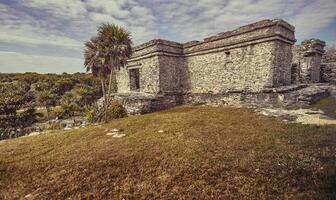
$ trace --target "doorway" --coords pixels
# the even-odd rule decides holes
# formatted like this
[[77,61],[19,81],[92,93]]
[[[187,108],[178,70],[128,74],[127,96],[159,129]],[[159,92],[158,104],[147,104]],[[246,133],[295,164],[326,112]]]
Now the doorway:
[[139,74],[140,76],[139,69],[140,68],[136,68],[134,69],[129,69],[130,83],[130,90],[133,91],[140,91],[140,79]]

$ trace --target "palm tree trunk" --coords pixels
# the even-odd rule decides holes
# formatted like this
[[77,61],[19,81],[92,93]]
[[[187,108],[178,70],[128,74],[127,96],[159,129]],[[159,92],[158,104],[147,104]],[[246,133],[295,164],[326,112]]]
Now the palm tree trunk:
[[105,87],[104,80],[105,79],[101,78],[101,83],[103,95],[104,98],[106,98],[106,96]]
[[49,106],[46,106],[47,116],[48,123],[50,123],[50,110]]
[[106,93],[105,86],[106,88],[105,83],[105,81],[102,77],[101,82],[102,90],[104,99],[103,103],[103,107],[105,104],[104,102],[108,99],[106,99]]
[[106,93],[106,89],[104,88],[106,88],[105,79],[103,78],[101,78],[101,83],[103,95],[104,99],[103,104],[104,121],[106,122],[107,121],[107,117],[106,113],[108,112],[106,112],[107,108],[106,109],[107,104],[106,102],[108,101]]
[[105,122],[107,122],[108,107],[109,107],[111,95],[112,86],[113,70],[111,66],[111,68],[109,80],[108,90],[107,99],[105,107]]

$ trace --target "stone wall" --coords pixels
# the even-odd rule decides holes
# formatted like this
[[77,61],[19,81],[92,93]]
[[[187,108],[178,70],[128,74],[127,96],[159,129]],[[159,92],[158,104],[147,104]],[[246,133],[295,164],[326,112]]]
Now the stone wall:
[[161,56],[159,57],[160,69],[160,75],[159,80],[160,78],[160,87],[161,91],[166,93],[173,92],[181,92],[184,87],[183,84],[183,79],[185,78],[184,74],[185,74],[184,70],[185,60],[183,57],[171,56]]
[[159,39],[150,41],[134,48],[134,53],[126,68],[121,70],[117,73],[118,91],[120,93],[130,92],[130,82],[128,70],[135,68],[139,68],[140,74],[140,88],[139,92],[148,93],[163,93],[180,92],[203,93],[221,93],[229,91],[246,91],[255,92],[260,91],[264,88],[291,84],[291,70],[290,66],[292,57],[291,45],[295,42],[294,27],[282,20],[263,20],[231,31],[220,33],[214,36],[206,38],[202,41],[193,41],[182,44],[174,42]]
[[322,59],[321,68],[321,81],[324,82],[331,82],[336,83],[336,53],[334,53],[332,54],[324,55]]
[[294,71],[296,72],[296,76],[292,77],[293,81],[291,82],[295,83],[299,82],[300,83],[317,83],[321,81],[321,74],[320,76],[321,68],[321,61],[324,50],[325,42],[317,39],[304,40],[300,45],[294,46],[293,51],[293,62],[292,67],[295,67]]
[[214,106],[224,106],[247,107],[303,107],[312,104],[325,97],[336,95],[336,85],[330,83],[318,84],[301,84],[286,86],[282,86],[274,88],[269,88],[265,89],[260,92],[230,92],[214,94],[215,93],[181,93],[159,94],[143,94],[139,93],[125,94],[113,94],[113,99],[120,101],[124,106],[130,115],[147,113],[161,110],[173,107],[177,105],[185,104],[198,105],[202,104]]
[[161,110],[173,107],[179,104],[181,104],[181,100],[180,100],[178,95],[167,95],[149,94],[137,93],[127,94],[115,93],[117,94],[112,94],[112,98],[115,100],[120,102],[124,106],[127,111],[128,115],[134,115],[143,114],[147,113]]
[[214,53],[204,54],[192,56],[186,58],[188,76],[185,80],[189,78],[190,85],[188,85],[189,91],[193,93],[221,93],[227,91],[242,91],[244,90],[255,91],[266,86],[272,86],[273,82],[272,81],[271,63],[273,58],[272,51],[274,47],[272,42],[267,42],[238,48],[221,51]]
[[117,78],[117,88],[118,93],[127,93],[131,92],[130,87],[130,76],[129,71],[130,69],[139,68],[140,76],[140,88],[139,92],[150,93],[158,93],[160,90],[160,82],[159,78],[160,70],[160,66],[158,57],[153,56],[155,57],[150,57],[129,62],[128,66],[119,70],[116,74]]
[[291,73],[292,73],[291,69],[292,57],[293,57],[292,50],[292,44],[286,43],[279,41],[274,41],[275,45],[274,46],[276,54],[274,57],[272,66],[274,67],[273,70],[274,70],[273,74],[273,87],[289,85],[291,84]]

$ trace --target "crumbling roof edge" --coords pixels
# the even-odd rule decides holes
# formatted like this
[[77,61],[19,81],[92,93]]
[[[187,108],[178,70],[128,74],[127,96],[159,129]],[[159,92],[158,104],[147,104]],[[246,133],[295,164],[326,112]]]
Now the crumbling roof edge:
[[188,48],[197,45],[209,42],[227,38],[233,36],[242,34],[266,27],[275,26],[279,25],[293,32],[295,31],[295,27],[291,25],[285,21],[281,19],[275,19],[271,20],[269,19],[265,19],[267,20],[262,20],[254,23],[239,27],[239,28],[229,31],[219,33],[213,36],[207,37],[206,39],[205,37],[203,41],[191,41],[184,43],[180,43],[172,41],[161,39],[154,39],[134,47],[133,46],[133,51],[138,51],[146,48],[151,46],[161,44],[177,48]]

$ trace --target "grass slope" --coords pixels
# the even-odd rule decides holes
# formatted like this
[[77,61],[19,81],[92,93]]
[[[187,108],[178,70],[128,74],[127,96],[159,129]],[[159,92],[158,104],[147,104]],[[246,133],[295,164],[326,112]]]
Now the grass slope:
[[[257,115],[246,109],[199,107],[182,106],[166,111],[116,120],[106,125],[29,137],[10,140],[0,143],[0,199],[17,199],[25,197],[29,199],[157,199],[317,199],[335,198],[335,178],[336,126],[314,126],[294,124],[286,124],[278,120]],[[123,128],[128,136],[118,139],[106,135],[106,129]],[[157,133],[161,128],[165,133]]]
[[310,108],[317,109],[318,109],[322,110],[325,114],[326,115],[332,118],[336,119],[336,98],[334,97],[327,97],[320,100],[316,103],[310,106]]

